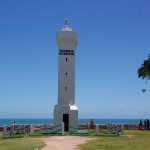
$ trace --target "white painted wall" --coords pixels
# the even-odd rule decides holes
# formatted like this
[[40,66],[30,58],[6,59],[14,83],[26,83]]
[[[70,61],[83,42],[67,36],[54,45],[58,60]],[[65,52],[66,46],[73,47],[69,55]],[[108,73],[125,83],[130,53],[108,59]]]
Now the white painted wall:
[[[78,107],[75,105],[73,105],[73,107],[68,105],[64,106],[66,105],[61,106],[63,105],[56,105],[54,111],[54,126],[57,126],[61,124],[63,120],[63,114],[69,114],[69,126],[72,126],[70,127],[69,127],[69,131],[73,132],[77,131],[78,125]],[[56,131],[60,129],[61,128],[60,126],[55,128],[54,127],[53,131]],[[71,128],[72,127],[74,128]]]
[[[63,114],[69,114],[69,126],[75,127],[73,128],[69,127],[69,131],[77,131],[78,123],[78,108],[75,104],[75,49],[77,45],[77,32],[72,30],[71,28],[65,27],[67,28],[63,28],[62,31],[57,31],[56,34],[56,39],[58,47],[58,56],[59,61],[58,66],[58,103],[59,104],[55,105],[54,112],[54,126],[60,125],[63,120]],[[72,52],[74,55],[59,55],[60,53],[60,51],[61,49],[61,54],[65,54],[62,51],[67,50],[71,50],[71,54]],[[61,127],[58,127],[53,130],[56,131]],[[67,90],[66,92],[66,88],[67,86]],[[67,57],[67,62],[66,60]],[[67,76],[66,74],[67,72]]]
[[[72,50],[74,51],[74,55],[59,55],[58,72],[58,104],[70,105],[74,105],[75,103],[75,50],[77,43],[77,32],[75,31],[57,31],[56,36],[58,46],[59,50]],[[67,88],[67,93],[66,90],[66,86]],[[67,57],[67,61],[66,63],[66,59]],[[67,77],[66,75],[67,72]]]

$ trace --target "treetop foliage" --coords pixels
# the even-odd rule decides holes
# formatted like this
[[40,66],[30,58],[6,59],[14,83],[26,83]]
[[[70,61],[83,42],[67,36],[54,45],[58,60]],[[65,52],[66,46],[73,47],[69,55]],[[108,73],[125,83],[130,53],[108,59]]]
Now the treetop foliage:
[[138,77],[143,79],[150,80],[150,57],[148,60],[144,60],[142,65],[141,66],[138,70]]

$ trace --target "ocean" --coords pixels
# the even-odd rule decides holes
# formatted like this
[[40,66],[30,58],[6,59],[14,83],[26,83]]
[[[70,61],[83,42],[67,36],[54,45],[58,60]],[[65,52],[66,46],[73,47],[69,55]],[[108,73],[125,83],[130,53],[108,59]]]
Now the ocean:
[[[0,119],[0,126],[7,125],[7,126],[11,125],[11,122],[14,121],[15,121],[16,124],[53,124],[53,119],[18,119],[12,118],[14,119]],[[112,123],[125,124],[125,123],[128,124],[139,124],[139,119],[94,119],[95,124],[107,124],[108,122]],[[81,124],[88,124],[90,121],[90,119],[78,119],[78,123]]]

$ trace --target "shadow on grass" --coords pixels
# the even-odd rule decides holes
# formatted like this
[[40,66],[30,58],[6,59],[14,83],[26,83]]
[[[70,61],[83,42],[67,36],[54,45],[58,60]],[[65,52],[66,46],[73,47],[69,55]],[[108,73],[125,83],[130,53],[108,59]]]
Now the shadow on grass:
[[6,139],[19,138],[23,138],[25,136],[19,136],[13,135],[15,136],[11,136],[1,137],[1,139]]

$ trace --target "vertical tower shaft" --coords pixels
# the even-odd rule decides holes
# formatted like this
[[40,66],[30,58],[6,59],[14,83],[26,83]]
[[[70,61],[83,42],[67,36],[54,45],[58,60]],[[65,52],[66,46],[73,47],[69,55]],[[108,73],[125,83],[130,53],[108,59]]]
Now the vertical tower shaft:
[[73,31],[59,31],[56,33],[57,43],[59,47],[59,57],[58,74],[58,104],[73,105],[75,104],[75,48],[77,44],[77,33]]
[[77,130],[68,126],[71,126],[76,128],[78,124],[78,108],[75,104],[75,49],[77,45],[77,33],[76,31],[72,31],[72,29],[68,27],[68,19],[66,19],[65,22],[65,29],[64,27],[61,31],[57,31],[56,34],[56,39],[59,51],[58,49],[58,53],[59,55],[58,58],[59,61],[58,66],[58,105],[55,106],[54,111],[54,126],[60,125],[59,124],[63,121],[67,125],[65,130],[68,131],[72,131]]

